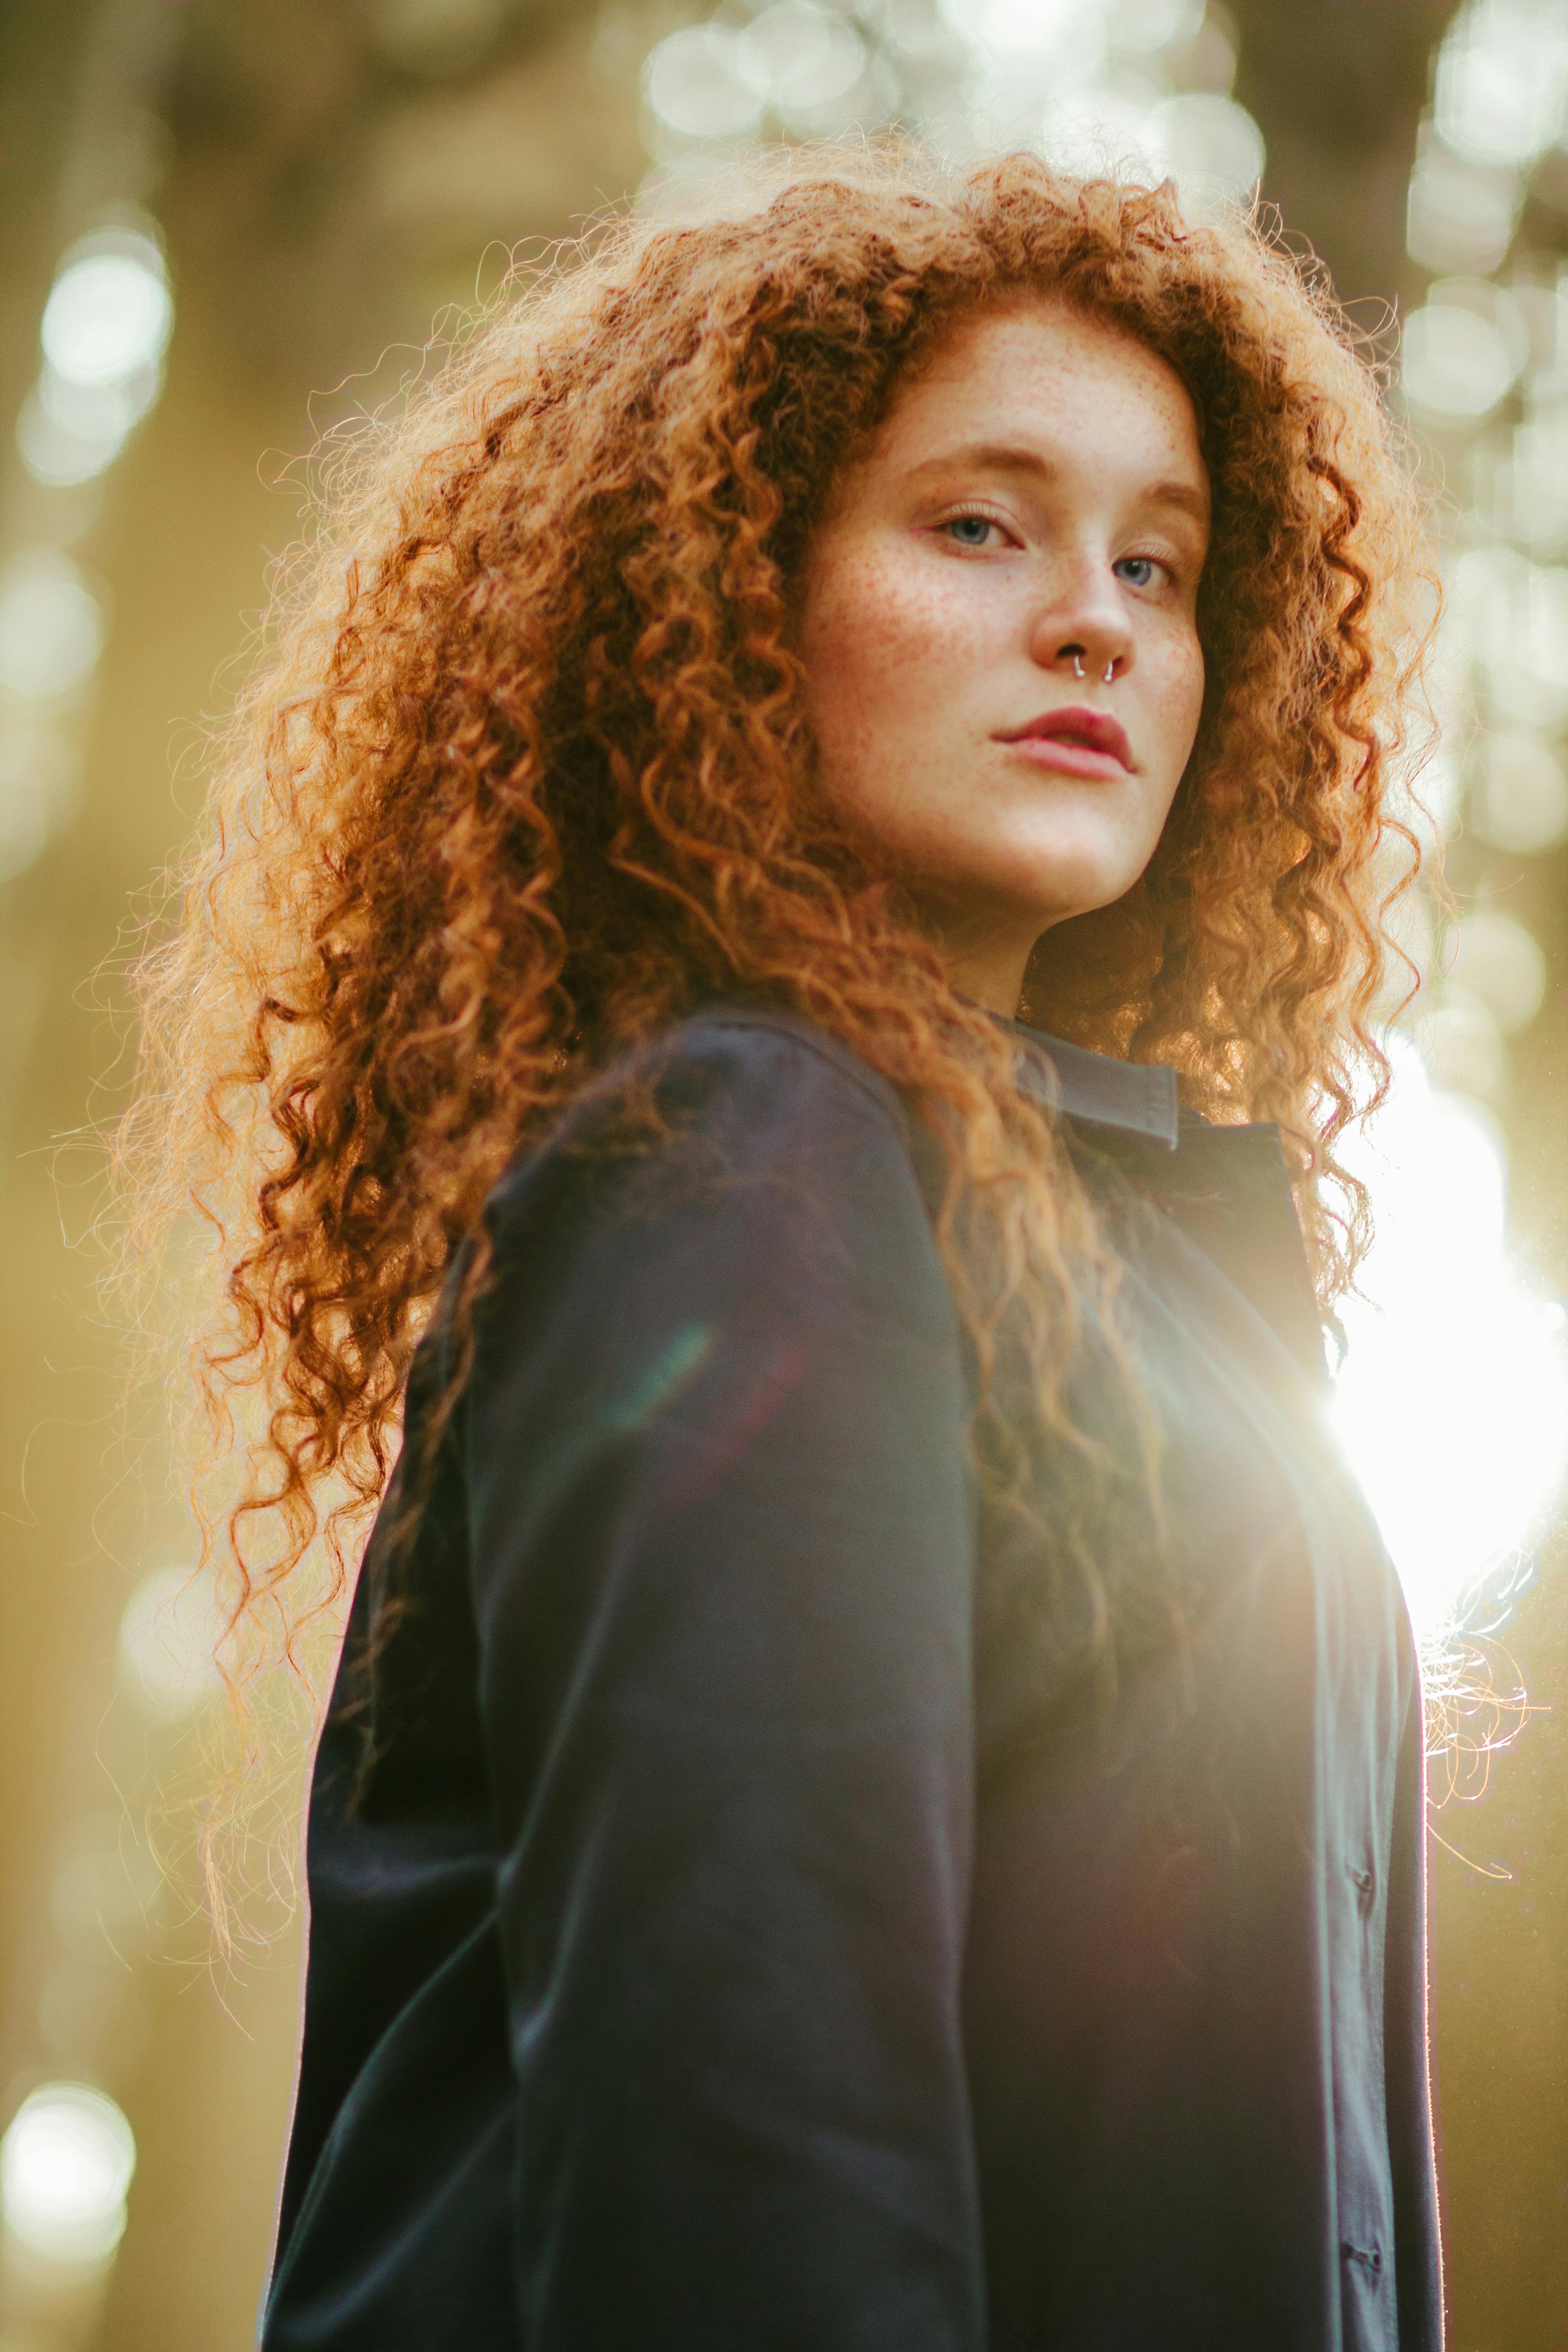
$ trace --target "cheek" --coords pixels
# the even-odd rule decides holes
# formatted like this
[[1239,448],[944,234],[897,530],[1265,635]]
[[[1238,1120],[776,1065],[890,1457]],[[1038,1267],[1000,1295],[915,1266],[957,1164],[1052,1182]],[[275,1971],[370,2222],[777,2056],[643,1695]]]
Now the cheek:
[[1184,667],[1184,681],[1186,692],[1186,750],[1190,751],[1201,717],[1206,683],[1206,667],[1203,648],[1194,633],[1191,640]]
[[1205,666],[1202,647],[1194,631],[1184,629],[1163,649],[1163,657],[1152,666],[1152,682],[1155,688],[1152,732],[1159,752],[1158,765],[1173,793],[1189,759],[1202,714],[1205,684]]
[[825,753],[889,729],[900,732],[929,729],[934,717],[952,707],[951,677],[970,663],[973,623],[939,581],[910,573],[909,565],[866,556],[825,564],[812,582],[803,618],[801,646],[806,674],[807,704]]

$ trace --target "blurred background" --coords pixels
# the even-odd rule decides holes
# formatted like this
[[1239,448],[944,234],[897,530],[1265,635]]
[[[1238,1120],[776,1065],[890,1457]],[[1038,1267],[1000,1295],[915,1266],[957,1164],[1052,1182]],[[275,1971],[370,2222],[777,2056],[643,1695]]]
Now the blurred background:
[[231,696],[273,560],[298,532],[302,458],[322,436],[396,393],[431,331],[608,205],[680,203],[751,142],[857,137],[898,121],[952,152],[1033,142],[1067,163],[1173,173],[1194,214],[1262,194],[1290,245],[1314,250],[1388,373],[1441,507],[1447,597],[1437,689],[1444,734],[1415,823],[1447,843],[1447,896],[1423,888],[1402,919],[1424,984],[1397,1027],[1394,1096],[1361,1152],[1384,1224],[1348,1332],[1335,1412],[1389,1537],[1435,1665],[1434,2026],[1458,2352],[1561,2352],[1568,2343],[1568,1798],[1560,1713],[1568,1682],[1563,1309],[1568,1248],[1568,0],[2,0],[0,27],[0,2352],[236,2352],[251,2342],[290,2086],[299,1949],[288,1871],[302,1747],[293,1708],[232,1959],[214,1958],[191,1867],[188,1801],[215,1703],[184,1520],[170,1495],[157,1410],[121,1409],[121,1341],[99,1298],[100,1163],[90,1136],[123,1082],[121,972],[134,925],[201,809],[203,729]]

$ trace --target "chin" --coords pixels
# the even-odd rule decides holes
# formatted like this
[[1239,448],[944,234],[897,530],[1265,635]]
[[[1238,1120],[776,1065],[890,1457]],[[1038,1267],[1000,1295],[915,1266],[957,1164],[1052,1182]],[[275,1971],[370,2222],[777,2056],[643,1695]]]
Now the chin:
[[993,895],[1037,914],[1045,927],[1111,905],[1134,885],[1151,857],[1158,836],[1144,840],[1144,826],[1130,827],[1126,806],[1115,807],[1080,790],[1054,796],[1043,809],[1038,801],[1013,813],[1016,822],[973,841],[971,868],[974,882]]
[[1124,896],[1134,886],[1147,860],[1132,865],[1125,860],[1084,858],[1068,861],[1055,859],[1043,867],[1037,860],[1005,877],[997,876],[992,879],[1002,886],[999,894],[1016,905],[1028,908],[1043,930],[1107,907]]

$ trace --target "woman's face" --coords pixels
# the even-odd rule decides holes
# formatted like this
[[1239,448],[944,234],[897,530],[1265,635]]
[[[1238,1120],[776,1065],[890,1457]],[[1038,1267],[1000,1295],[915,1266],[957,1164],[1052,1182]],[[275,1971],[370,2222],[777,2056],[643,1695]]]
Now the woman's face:
[[1034,942],[1051,925],[1112,902],[1131,887],[1151,858],[1193,746],[1205,686],[1194,608],[1208,537],[1208,488],[1192,403],[1173,370],[1130,335],[1046,299],[968,321],[902,391],[873,443],[841,481],[808,559],[801,642],[823,781],[890,856],[946,950],[955,984],[982,1003],[1013,1013]]

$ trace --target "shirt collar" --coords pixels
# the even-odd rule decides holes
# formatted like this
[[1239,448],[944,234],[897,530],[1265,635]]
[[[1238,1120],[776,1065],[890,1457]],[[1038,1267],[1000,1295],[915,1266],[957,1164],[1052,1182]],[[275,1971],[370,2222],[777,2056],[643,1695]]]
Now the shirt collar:
[[1180,1113],[1175,1073],[1164,1065],[1132,1065],[1068,1044],[1016,1021],[1002,1022],[1021,1042],[1016,1076],[1020,1089],[1078,1125],[1159,1150],[1157,1160],[1132,1155],[1141,1186],[1205,1255],[1284,1343],[1316,1385],[1325,1381],[1321,1322],[1313,1293],[1278,1128],[1268,1124],[1212,1126],[1198,1115]]
[[1017,1021],[997,1016],[1027,1050],[1020,1054],[1017,1076],[1021,1089],[1078,1124],[1116,1131],[1176,1151],[1181,1139],[1176,1073],[1164,1065],[1135,1065],[1059,1040]]

